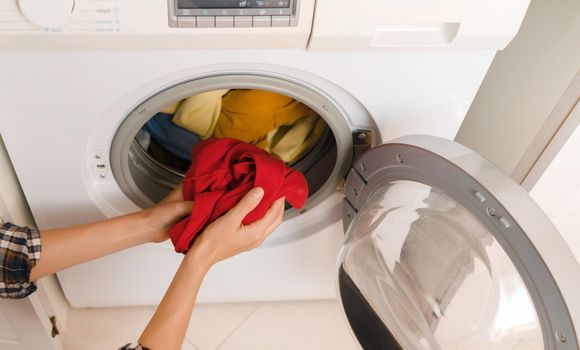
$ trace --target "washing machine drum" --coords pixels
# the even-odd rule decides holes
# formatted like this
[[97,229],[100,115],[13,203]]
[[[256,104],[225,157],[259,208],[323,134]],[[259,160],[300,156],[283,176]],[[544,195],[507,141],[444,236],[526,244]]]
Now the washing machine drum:
[[[286,96],[279,92],[256,89],[235,88],[223,97],[223,85],[218,89],[211,89],[212,81],[218,80],[223,84],[233,84],[238,81],[249,84],[270,83],[273,87],[283,84],[275,79],[256,80],[257,76],[226,76],[189,80],[157,93],[146,99],[126,116],[115,134],[111,147],[111,168],[117,183],[128,199],[141,208],[151,207],[163,199],[182,182],[191,163],[191,150],[202,139],[215,136],[236,138],[256,145],[285,161],[286,165],[305,174],[309,195],[306,205],[298,211],[287,205],[285,219],[289,219],[315,207],[335,192],[338,183],[342,181],[350,166],[353,148],[352,132],[345,118],[335,118],[342,114],[321,95],[315,95],[314,99],[301,102],[309,90],[302,86],[288,85],[289,90],[295,92],[297,96]],[[238,92],[227,107],[222,108],[216,107],[221,101],[234,92]],[[306,106],[327,106],[324,112]],[[209,98],[200,95],[211,93]]]
[[417,136],[401,139],[375,148],[365,154],[354,166],[347,179],[344,212],[346,239],[338,263],[338,288],[344,311],[354,333],[363,349],[451,349],[455,350],[504,349],[579,349],[569,310],[562,293],[541,252],[534,244],[540,236],[550,235],[552,243],[563,259],[570,262],[572,271],[580,271],[573,257],[553,226],[524,190],[488,162],[471,151],[453,142],[433,137]]

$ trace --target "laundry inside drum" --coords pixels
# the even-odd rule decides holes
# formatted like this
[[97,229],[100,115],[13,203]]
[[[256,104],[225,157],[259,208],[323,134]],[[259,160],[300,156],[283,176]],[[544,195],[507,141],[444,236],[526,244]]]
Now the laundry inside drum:
[[191,152],[197,143],[210,138],[232,138],[247,142],[267,151],[273,156],[284,161],[286,165],[303,173],[308,183],[309,196],[313,196],[327,181],[333,172],[337,159],[336,139],[326,120],[305,104],[287,96],[265,90],[243,89],[216,90],[199,93],[178,101],[169,101],[165,107],[148,119],[137,133],[130,148],[128,166],[134,185],[152,203],[159,202],[174,188],[181,183],[191,163]]

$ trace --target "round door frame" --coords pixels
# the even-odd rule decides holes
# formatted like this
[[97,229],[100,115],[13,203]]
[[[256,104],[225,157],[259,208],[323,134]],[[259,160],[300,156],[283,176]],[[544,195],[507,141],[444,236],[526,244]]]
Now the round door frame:
[[289,96],[306,104],[326,121],[334,135],[337,152],[337,160],[329,177],[318,191],[310,197],[305,206],[299,211],[293,209],[287,210],[284,218],[288,219],[314,207],[335,191],[340,181],[347,173],[351,163],[353,149],[352,132],[345,118],[331,117],[338,115],[344,115],[339,106],[322,94],[306,86],[283,79],[262,74],[245,74],[226,72],[220,72],[184,80],[160,91],[157,91],[147,98],[127,115],[119,127],[113,139],[110,154],[112,172],[123,192],[137,204],[142,207],[149,207],[155,204],[144,195],[133,180],[128,162],[128,156],[133,139],[150,117],[165,107],[169,103],[181,100],[195,94],[209,91],[225,89],[258,89],[271,91]]
[[343,207],[345,233],[355,217],[358,210],[364,208],[371,195],[380,185],[394,181],[407,180],[419,182],[441,190],[469,210],[490,232],[506,252],[520,274],[532,298],[541,325],[546,350],[570,350],[579,348],[575,326],[580,320],[580,299],[576,296],[580,287],[580,267],[559,233],[544,213],[527,192],[495,166],[474,152],[452,141],[433,136],[414,135],[400,138],[374,148],[363,155],[349,172],[345,188],[346,196]]
[[[100,119],[95,124],[84,148],[84,160],[81,166],[82,180],[93,204],[98,210],[95,220],[114,217],[141,210],[121,189],[112,171],[111,147],[115,134],[129,112],[139,108],[142,103],[159,92],[183,82],[210,76],[229,75],[254,75],[276,79],[304,87],[321,96],[339,109],[341,118],[345,120],[351,134],[361,129],[370,131],[372,136],[371,146],[382,143],[381,134],[377,124],[363,104],[352,94],[332,81],[308,71],[274,64],[232,63],[197,66],[165,75],[141,85],[136,86],[104,111]],[[333,189],[333,193],[323,202],[297,217],[284,221],[280,228],[281,234],[271,236],[261,247],[267,248],[279,246],[305,238],[326,228],[341,219],[342,192]],[[362,148],[354,142],[355,154]],[[346,175],[352,164],[348,164],[345,170]],[[295,231],[292,235],[288,234],[291,228]],[[163,245],[170,246],[166,241]],[[324,108],[324,104],[317,107]]]

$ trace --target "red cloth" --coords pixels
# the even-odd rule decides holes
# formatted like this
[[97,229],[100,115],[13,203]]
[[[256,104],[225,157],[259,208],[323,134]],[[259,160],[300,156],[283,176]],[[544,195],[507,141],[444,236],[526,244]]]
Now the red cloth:
[[170,229],[169,234],[177,252],[186,253],[195,237],[210,223],[225,213],[239,202],[244,195],[254,187],[263,187],[264,195],[259,205],[244,218],[243,224],[249,224],[263,217],[274,201],[285,196],[287,201],[296,208],[302,208],[308,196],[308,188],[304,175],[297,171],[289,168],[280,160],[273,157],[267,152],[254,146],[234,139],[225,138],[223,139],[211,139],[197,143],[194,147],[192,153],[192,162],[183,182],[183,198],[188,201],[194,201],[191,216],[182,220]]

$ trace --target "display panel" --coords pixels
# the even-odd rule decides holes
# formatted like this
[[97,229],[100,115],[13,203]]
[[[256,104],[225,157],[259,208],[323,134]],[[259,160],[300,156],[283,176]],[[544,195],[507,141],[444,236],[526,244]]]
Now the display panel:
[[291,0],[178,0],[178,9],[241,9],[245,8],[249,9],[258,8],[289,8],[291,4]]

